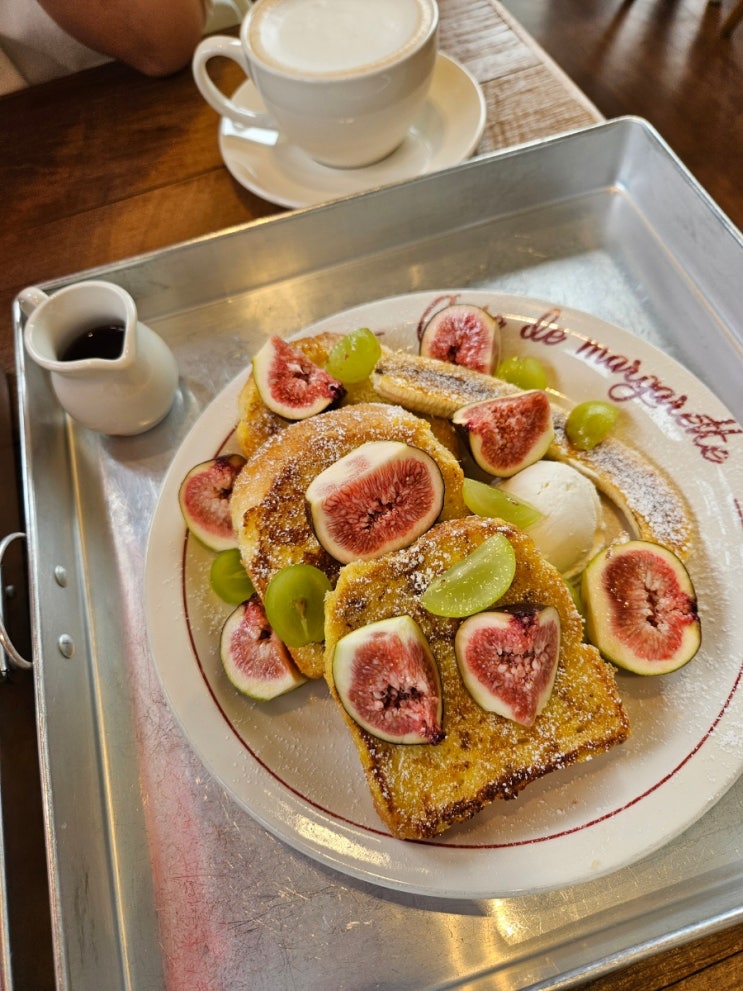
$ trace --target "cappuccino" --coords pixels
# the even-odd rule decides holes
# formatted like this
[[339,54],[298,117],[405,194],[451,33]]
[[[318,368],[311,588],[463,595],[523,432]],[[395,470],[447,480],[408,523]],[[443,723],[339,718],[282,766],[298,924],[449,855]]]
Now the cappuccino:
[[[245,140],[250,140],[247,129],[277,130],[283,139],[303,150],[315,161],[336,168],[360,168],[391,154],[403,141],[426,99],[438,58],[438,8],[436,0],[258,0],[250,8],[241,25],[239,38],[210,35],[199,42],[192,61],[194,78],[204,98],[222,115],[245,129]],[[222,94],[206,70],[210,58],[224,56],[240,65],[266,108],[240,104]]]
[[293,75],[323,78],[372,72],[399,61],[423,42],[434,26],[435,14],[432,4],[426,0],[260,0],[253,9],[250,24],[249,43],[256,57],[276,70]]

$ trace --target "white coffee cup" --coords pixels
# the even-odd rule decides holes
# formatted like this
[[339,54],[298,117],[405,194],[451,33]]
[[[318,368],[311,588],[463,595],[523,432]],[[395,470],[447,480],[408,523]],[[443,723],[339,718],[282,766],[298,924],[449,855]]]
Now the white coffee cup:
[[[436,61],[439,17],[436,0],[257,0],[242,22],[239,39],[225,36],[206,37],[196,48],[192,64],[195,81],[202,95],[218,113],[242,127],[274,129],[318,162],[337,168],[362,167],[384,158],[401,144],[427,96]],[[239,106],[222,94],[208,74],[207,64],[214,56],[224,56],[240,64],[265,103],[266,114]]]

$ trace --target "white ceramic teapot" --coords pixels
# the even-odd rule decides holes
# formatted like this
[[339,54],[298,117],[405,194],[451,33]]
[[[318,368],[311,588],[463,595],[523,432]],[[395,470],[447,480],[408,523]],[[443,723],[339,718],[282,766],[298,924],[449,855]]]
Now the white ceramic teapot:
[[148,327],[138,321],[135,302],[127,292],[115,284],[103,281],[84,281],[64,287],[50,295],[35,287],[26,288],[18,295],[18,302],[27,319],[24,331],[25,347],[32,359],[50,372],[53,389],[62,407],[83,426],[109,435],[132,435],[146,431],[162,420],[171,407],[178,382],[178,370],[174,356],[163,340]]

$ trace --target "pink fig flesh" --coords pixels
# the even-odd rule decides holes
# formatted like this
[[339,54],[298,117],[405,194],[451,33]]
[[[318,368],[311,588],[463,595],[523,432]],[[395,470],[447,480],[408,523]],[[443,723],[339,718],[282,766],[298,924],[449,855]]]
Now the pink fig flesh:
[[465,432],[473,458],[483,470],[496,477],[510,477],[543,457],[554,438],[554,428],[548,395],[542,390],[531,391],[470,404],[457,410],[451,421]]
[[442,510],[444,498],[444,482],[436,462],[424,451],[396,441],[370,441],[356,448],[316,477],[305,492],[318,542],[340,563],[377,558],[387,552],[409,545],[433,524]]
[[587,636],[606,659],[624,669],[643,675],[663,674],[676,670],[693,658],[701,644],[701,627],[696,594],[689,573],[678,557],[666,548],[648,541],[634,540],[608,547],[589,562],[582,579],[581,589],[586,615]]
[[321,412],[345,396],[345,387],[322,368],[312,362],[299,350],[277,336],[271,336],[254,357],[252,365],[255,384],[263,403],[276,414],[290,420],[304,419]]
[[221,551],[236,547],[237,543],[232,524],[230,509],[230,500],[236,478],[247,461],[240,455],[235,454],[217,457],[201,463],[190,470],[181,483],[179,490],[179,504],[187,526],[194,536],[212,550]]
[[286,647],[278,638],[269,625],[260,599],[255,593],[249,600],[236,608],[230,615],[223,626],[220,643],[220,654],[225,672],[233,685],[242,693],[259,701],[268,701],[292,690],[305,682],[305,678],[295,666]]
[[420,340],[420,353],[425,356],[471,368],[486,374],[492,374],[499,362],[501,342],[499,325],[489,313],[478,306],[467,304],[454,304],[444,308],[433,315],[424,328]]
[[560,642],[560,617],[555,607],[529,607],[479,613],[468,618],[460,625],[455,638],[455,653],[463,682],[477,704],[486,711],[495,713],[525,726],[532,726],[546,705],[552,692],[559,658]]
[[422,631],[411,617],[405,615],[379,621],[355,630],[340,639],[335,647],[332,668],[334,685],[341,701],[349,716],[370,734],[391,743],[408,744],[439,744],[445,736],[442,727],[442,692],[438,668]]

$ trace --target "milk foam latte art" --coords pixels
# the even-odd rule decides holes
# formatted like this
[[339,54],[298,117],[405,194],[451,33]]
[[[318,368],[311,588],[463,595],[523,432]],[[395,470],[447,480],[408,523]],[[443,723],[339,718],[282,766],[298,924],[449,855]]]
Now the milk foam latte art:
[[[359,168],[381,160],[401,145],[424,106],[438,57],[438,5],[432,0],[258,0],[243,19],[239,39],[225,36],[208,36],[197,46],[192,63],[194,78],[203,96],[217,112],[242,129],[241,137],[265,143],[271,138],[256,132],[255,128],[277,132],[276,140],[290,143],[321,164],[336,168]],[[207,70],[208,61],[214,56],[228,57],[241,66],[266,108],[253,100],[228,99],[215,85]]]
[[411,52],[427,37],[434,20],[434,11],[430,3],[418,0],[335,0],[262,0],[256,7],[250,22],[249,43],[256,56],[279,71],[311,77],[353,74],[379,70],[393,63],[406,53]]

